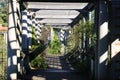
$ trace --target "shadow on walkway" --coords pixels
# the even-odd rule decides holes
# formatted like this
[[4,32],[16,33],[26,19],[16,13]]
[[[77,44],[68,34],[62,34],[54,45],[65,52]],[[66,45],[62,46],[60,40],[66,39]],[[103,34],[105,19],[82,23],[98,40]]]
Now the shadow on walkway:
[[88,75],[86,74],[79,73],[74,70],[74,68],[72,68],[72,66],[65,61],[63,57],[64,56],[51,56],[47,55],[45,58],[46,60],[47,65],[48,63],[49,68],[45,70],[46,69],[39,69],[31,70],[29,74],[25,76],[25,80],[89,80],[88,77]]
[[68,63],[64,60],[63,56],[51,56],[47,55],[45,58],[46,60],[47,65],[48,63],[49,69],[62,70],[70,70],[71,71],[75,69]]

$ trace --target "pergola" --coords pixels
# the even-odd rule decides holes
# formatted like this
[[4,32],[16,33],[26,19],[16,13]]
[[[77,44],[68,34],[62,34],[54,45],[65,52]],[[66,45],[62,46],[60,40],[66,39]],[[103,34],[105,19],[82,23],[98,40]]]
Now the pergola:
[[23,5],[27,7],[26,8],[30,13],[30,14],[34,15],[34,16],[38,23],[42,24],[43,25],[48,25],[53,27],[60,26],[58,27],[62,26],[61,27],[67,26],[65,27],[69,26],[67,27],[73,27],[75,23],[76,24],[80,19],[80,18],[84,17],[83,16],[88,14],[87,11],[93,7],[93,4],[88,4],[88,2],[80,3],[82,2],[73,2],[75,3],[67,2],[25,2],[27,3]]
[[[35,28],[36,32],[36,39],[38,39],[40,37],[41,27],[43,27],[47,25],[51,27],[59,28],[63,29],[65,28],[69,29],[73,27],[74,27],[75,24],[79,22],[79,20],[85,18],[85,20],[89,19],[89,11],[93,9],[94,7],[95,11],[95,25],[97,29],[96,31],[98,36],[97,47],[97,54],[95,54],[95,78],[100,80],[104,80],[106,76],[107,67],[106,66],[106,62],[108,55],[107,56],[108,48],[108,43],[107,45],[108,37],[108,18],[112,18],[110,16],[108,17],[109,12],[111,12],[107,10],[110,10],[108,6],[114,5],[112,4],[108,4],[113,2],[112,1],[106,0],[98,0],[100,1],[92,0],[65,0],[67,1],[61,0],[40,0],[42,1],[36,0],[9,0],[9,13],[8,40],[8,63],[7,76],[8,80],[16,80],[20,78],[20,75],[24,75],[23,71],[27,71],[25,66],[29,66],[29,60],[27,59],[29,56],[29,48],[31,45],[31,41],[32,31],[31,26],[33,26]],[[21,57],[21,53],[24,53],[24,57]]]

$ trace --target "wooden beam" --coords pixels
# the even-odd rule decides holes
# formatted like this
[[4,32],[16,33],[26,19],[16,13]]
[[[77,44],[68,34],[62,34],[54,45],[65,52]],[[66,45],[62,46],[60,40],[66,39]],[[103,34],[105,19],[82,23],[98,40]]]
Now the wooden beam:
[[40,10],[35,13],[36,14],[35,18],[75,18],[81,13],[79,11],[73,10]]
[[78,9],[82,9],[88,5],[88,3],[64,3],[60,2],[62,3],[52,2],[27,2],[28,6],[26,7],[29,9],[70,9],[74,10]]
[[72,23],[72,20],[70,19],[44,19],[37,21],[40,23],[60,23],[58,24],[67,23]]

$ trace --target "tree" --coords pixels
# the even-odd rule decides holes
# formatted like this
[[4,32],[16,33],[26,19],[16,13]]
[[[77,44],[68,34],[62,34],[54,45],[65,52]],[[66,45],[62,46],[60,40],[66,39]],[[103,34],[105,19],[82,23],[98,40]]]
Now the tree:
[[8,26],[8,7],[5,1],[3,1],[2,3],[1,1],[2,7],[0,7],[0,24],[2,24],[4,26]]

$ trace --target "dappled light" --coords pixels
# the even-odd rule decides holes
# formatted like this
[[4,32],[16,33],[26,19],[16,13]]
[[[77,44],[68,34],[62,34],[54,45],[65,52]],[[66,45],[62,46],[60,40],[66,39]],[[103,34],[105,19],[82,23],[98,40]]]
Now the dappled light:
[[[98,0],[100,1],[92,0],[73,0],[75,1],[69,0],[65,1],[61,0],[60,1],[50,0],[41,1],[37,0],[19,0],[21,1],[13,0],[8,0],[9,9],[8,14],[8,42],[3,42],[8,44],[8,53],[6,63],[7,61],[7,79],[10,80],[68,80],[118,80],[120,77],[120,39],[119,41],[120,36],[119,32],[120,30],[119,26],[120,20],[119,18],[120,14],[119,7],[120,9],[120,1],[108,0]],[[0,49],[0,62],[2,62],[2,65],[0,65],[0,71],[4,68],[4,75],[0,74],[0,79],[5,78],[6,69],[3,66],[4,56],[6,56],[5,51]],[[0,15],[0,23],[4,24],[7,16],[3,19],[3,15]],[[0,0],[0,7],[4,5]],[[0,10],[2,13],[5,11],[0,8]],[[4,40],[6,40],[6,37],[4,33]],[[7,54],[7,48],[6,51]],[[1,44],[3,47],[2,43]]]

